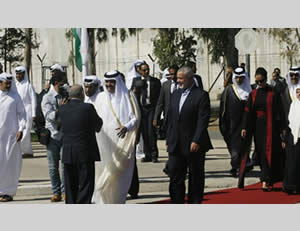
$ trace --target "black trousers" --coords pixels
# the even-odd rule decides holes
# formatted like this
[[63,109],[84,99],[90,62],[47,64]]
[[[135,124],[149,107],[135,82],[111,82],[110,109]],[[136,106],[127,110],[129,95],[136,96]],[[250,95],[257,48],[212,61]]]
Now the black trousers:
[[136,159],[135,157],[134,170],[132,180],[128,194],[135,196],[138,195],[139,191],[139,180],[138,171],[136,163]]
[[157,136],[155,128],[153,125],[154,114],[155,112],[155,108],[151,107],[149,108],[141,106],[142,117],[141,126],[141,131],[144,143],[144,151],[146,159],[149,159],[158,158],[158,157]]
[[188,169],[188,203],[193,204],[197,204],[201,203],[203,199],[205,179],[204,168],[205,156],[205,152],[200,152],[196,153],[191,153],[187,155],[183,155],[179,153],[170,153],[169,155],[168,166],[170,178],[169,191],[172,203],[177,204],[183,204],[185,197],[185,182],[187,171]]
[[68,164],[64,164],[65,187],[66,199],[65,204],[90,204],[92,197],[94,189],[95,173],[95,167],[94,162],[83,162],[85,163]]

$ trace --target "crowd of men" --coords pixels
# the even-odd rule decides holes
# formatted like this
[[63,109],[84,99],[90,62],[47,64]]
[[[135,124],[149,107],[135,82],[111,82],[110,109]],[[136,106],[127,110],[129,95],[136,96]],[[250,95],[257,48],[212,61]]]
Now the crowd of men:
[[[172,203],[185,203],[185,182],[187,174],[189,183],[188,194],[188,203],[202,203],[205,182],[204,169],[206,152],[213,148],[207,131],[210,115],[210,101],[208,93],[204,90],[201,77],[196,74],[196,63],[188,62],[180,68],[176,65],[172,65],[165,69],[162,80],[151,76],[149,65],[143,60],[136,60],[126,75],[118,71],[106,72],[102,81],[95,75],[83,76],[82,85],[75,84],[70,88],[63,67],[57,63],[50,67],[51,80],[38,96],[29,81],[26,69],[22,65],[15,68],[15,76],[4,72],[0,76],[0,116],[2,123],[0,135],[0,174],[0,202],[11,201],[16,193],[23,158],[33,156],[29,131],[33,128],[36,132],[40,142],[46,146],[49,173],[53,195],[50,202],[64,201],[71,204],[80,203],[88,204],[93,203],[118,204],[125,203],[128,193],[133,198],[138,198],[139,188],[139,180],[136,160],[138,149],[143,153],[142,162],[157,163],[159,154],[157,143],[158,135],[166,139],[168,158],[164,171],[170,178],[169,191]],[[259,164],[262,171],[262,187],[264,191],[269,191],[275,181],[284,179],[284,190],[289,193],[300,192],[300,186],[295,165],[299,163],[283,157],[285,152],[299,154],[299,123],[295,112],[299,111],[300,89],[299,77],[300,67],[291,67],[286,79],[280,76],[280,70],[275,67],[270,84],[267,84],[267,71],[263,68],[258,68],[255,74],[256,84],[252,85],[244,66],[228,69],[220,104],[219,126],[231,156],[231,173],[234,177],[239,176],[238,186],[243,189],[245,173],[252,169],[254,164]],[[249,155],[252,137],[254,137],[255,151],[251,160]],[[288,140],[295,140],[294,144]]]

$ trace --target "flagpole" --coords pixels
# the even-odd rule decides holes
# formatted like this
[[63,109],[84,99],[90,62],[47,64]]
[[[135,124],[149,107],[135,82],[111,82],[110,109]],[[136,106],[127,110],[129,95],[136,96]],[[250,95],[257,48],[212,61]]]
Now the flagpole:
[[81,42],[80,49],[82,60],[82,73],[83,77],[88,75],[88,56],[89,44],[89,40],[87,28],[81,28]]
[[83,77],[84,77],[88,75],[88,69],[87,65],[83,64],[82,67],[82,73]]

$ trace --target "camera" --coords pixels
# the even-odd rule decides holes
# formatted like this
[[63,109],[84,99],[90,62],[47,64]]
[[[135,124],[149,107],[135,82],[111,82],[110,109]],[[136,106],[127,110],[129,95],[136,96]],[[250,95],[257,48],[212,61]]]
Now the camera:
[[64,99],[69,99],[69,90],[70,88],[68,84],[65,84],[59,88],[59,93],[62,97]]

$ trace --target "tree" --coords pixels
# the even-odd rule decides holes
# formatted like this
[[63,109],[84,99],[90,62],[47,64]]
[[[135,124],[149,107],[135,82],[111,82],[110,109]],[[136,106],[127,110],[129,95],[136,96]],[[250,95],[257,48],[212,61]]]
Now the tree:
[[7,62],[9,65],[9,70],[11,73],[11,69],[12,63],[17,62],[23,61],[24,57],[22,51],[22,50],[25,46],[25,34],[23,30],[18,28],[5,28],[4,31],[0,30],[3,34],[0,38],[0,53],[4,60],[4,70],[6,73],[7,69]]
[[162,28],[160,29],[155,29],[158,33],[153,40],[153,53],[158,59],[158,63],[162,69],[164,69],[173,64],[178,64],[176,65],[181,66],[187,61],[196,61],[196,53],[195,55],[196,50],[195,46],[197,45],[197,41],[195,40],[193,34],[188,36],[184,29],[180,30],[175,28]]
[[233,67],[238,66],[238,52],[236,48],[235,47],[235,35],[239,32],[240,28],[193,28],[193,32],[198,36],[198,39],[204,39],[204,40],[208,45],[209,54],[212,55],[212,63],[220,63],[220,58],[223,57],[227,66],[231,66]]
[[68,42],[72,43],[71,44],[71,50],[68,57],[68,62],[72,67],[72,80],[74,85],[75,81],[75,64],[74,59],[75,61],[74,46],[74,38],[73,33],[71,29],[67,29],[65,35],[66,39],[67,37]]
[[95,56],[96,58],[95,49],[95,29],[93,28],[88,28],[89,45],[89,49],[88,60],[89,60],[88,65],[88,74],[91,75],[96,75],[96,67]]
[[32,49],[34,49],[38,48],[40,44],[37,39],[36,34],[37,33],[34,33],[32,28],[26,28],[24,29],[25,33],[25,48],[24,52],[25,60],[25,67],[27,71],[28,75],[30,73],[32,57]]
[[[138,32],[139,32],[143,29],[141,28],[112,28],[111,34],[113,38],[114,37],[115,37],[116,49],[116,69],[118,69],[118,39],[117,41],[118,35],[121,41],[122,42],[123,42],[130,36],[136,36]],[[108,34],[109,30],[106,28],[98,28],[96,32],[96,37],[98,42],[101,43],[106,42],[108,39]]]
[[295,63],[299,63],[300,60],[297,58],[299,57],[300,39],[299,28],[286,28],[282,29],[272,28],[269,30],[269,34],[282,44],[284,45],[285,49],[281,52],[281,56],[286,57],[288,61],[288,62],[291,66]]

